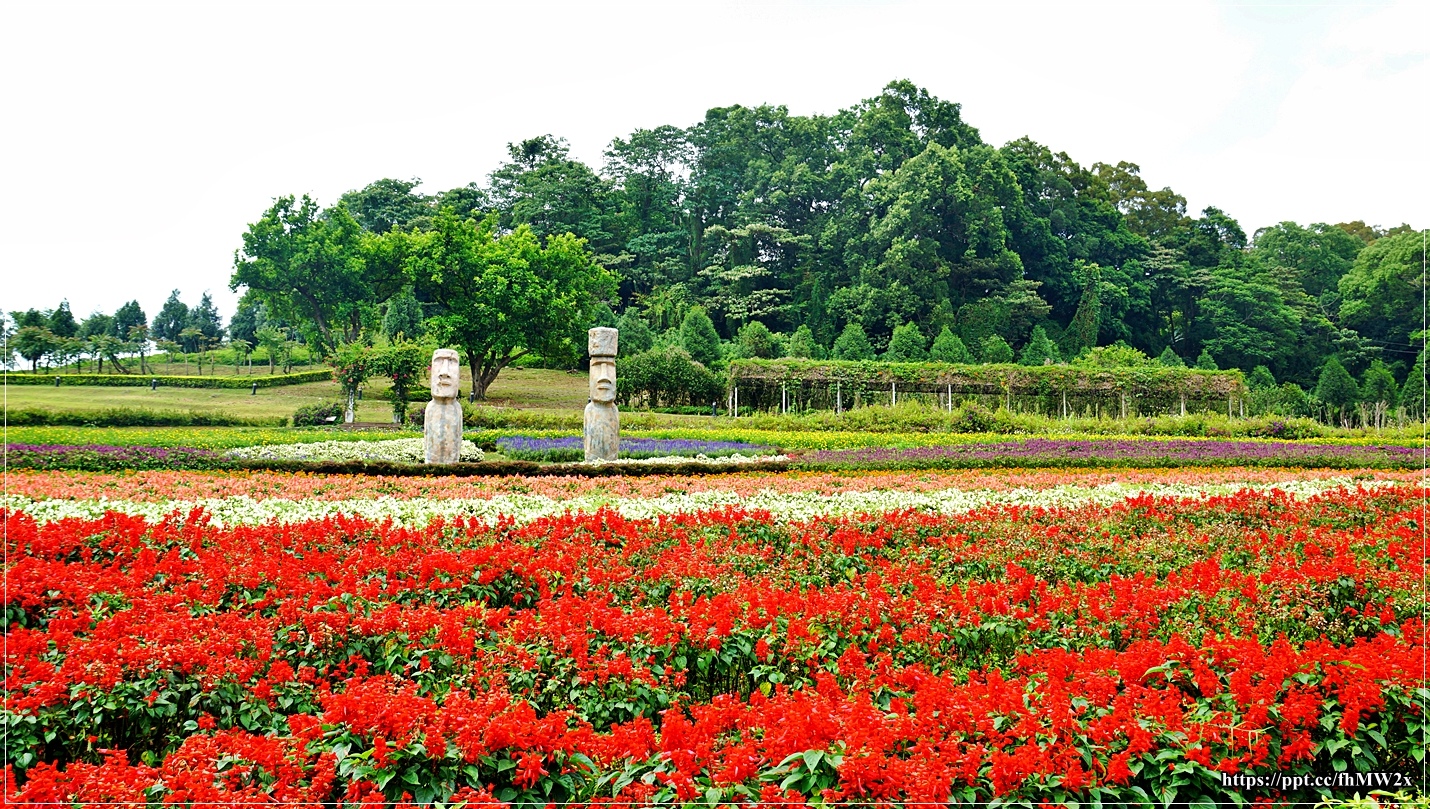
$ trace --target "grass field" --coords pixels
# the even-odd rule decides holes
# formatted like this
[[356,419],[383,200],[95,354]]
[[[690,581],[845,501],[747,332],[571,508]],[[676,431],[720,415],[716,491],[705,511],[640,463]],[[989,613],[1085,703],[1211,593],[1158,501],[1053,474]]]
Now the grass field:
[[[98,387],[5,386],[5,406],[7,410],[34,409],[80,411],[119,407],[221,413],[253,418],[290,417],[297,408],[341,399],[341,390],[335,381],[262,389],[255,395],[243,389],[209,389]],[[543,410],[579,410],[587,402],[587,383],[584,374],[542,369],[505,369],[489,390],[488,405]],[[364,399],[358,404],[357,421],[386,422],[391,420],[391,404],[386,398],[390,383],[386,378],[376,378],[364,385]],[[469,374],[463,369],[462,389],[471,390]],[[417,401],[426,401],[426,390],[417,390]],[[177,364],[166,372],[183,373],[183,365]]]

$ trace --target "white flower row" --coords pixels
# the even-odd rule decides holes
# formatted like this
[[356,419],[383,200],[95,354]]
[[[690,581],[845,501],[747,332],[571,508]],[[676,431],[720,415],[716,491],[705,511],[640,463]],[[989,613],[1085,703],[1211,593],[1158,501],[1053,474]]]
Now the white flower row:
[[755,455],[747,456],[740,453],[734,453],[724,456],[710,457],[703,454],[691,456],[680,456],[676,455],[645,458],[622,458],[614,461],[596,460],[581,462],[594,466],[610,465],[627,466],[656,466],[686,464],[699,464],[716,466],[749,464],[753,463],[786,461],[790,459],[788,455]]
[[670,494],[652,498],[623,498],[594,494],[562,499],[533,495],[506,494],[487,498],[390,498],[328,500],[235,497],[151,502],[103,499],[82,500],[34,499],[17,495],[0,496],[0,507],[24,512],[41,522],[73,517],[94,519],[112,510],[156,521],[176,513],[184,515],[201,508],[218,525],[293,523],[348,515],[409,526],[423,525],[436,518],[476,518],[490,523],[503,516],[522,523],[549,516],[610,508],[629,518],[647,518],[734,506],[768,512],[777,521],[805,520],[825,516],[885,513],[906,510],[940,514],[958,514],[989,506],[1008,505],[1059,507],[1095,503],[1109,505],[1139,495],[1167,496],[1192,498],[1232,494],[1243,489],[1266,492],[1277,489],[1300,499],[1343,486],[1385,487],[1399,485],[1390,481],[1363,482],[1344,477],[1321,480],[1297,480],[1255,485],[1235,483],[1198,486],[1187,484],[1108,484],[1092,487],[1023,488],[1004,491],[948,489],[930,492],[870,491],[831,494],[760,492],[745,498],[729,490]]
[[[332,441],[240,447],[227,451],[226,456],[246,460],[336,461],[378,461],[398,463],[422,463],[425,459],[424,438],[404,438],[400,439],[351,441]],[[485,455],[472,441],[463,440],[459,457],[463,461],[481,461]]]

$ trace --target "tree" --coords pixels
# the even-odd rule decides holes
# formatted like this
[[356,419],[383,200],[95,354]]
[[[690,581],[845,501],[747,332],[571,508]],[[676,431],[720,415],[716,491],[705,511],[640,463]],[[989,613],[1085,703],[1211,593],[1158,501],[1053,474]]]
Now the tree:
[[256,336],[259,329],[266,325],[266,316],[264,310],[264,306],[255,294],[247,293],[239,301],[234,314],[230,320],[228,331],[230,338],[247,341],[251,344],[257,344]]
[[51,333],[60,338],[71,338],[79,335],[80,328],[70,309],[68,302],[65,300],[49,314],[47,325]]
[[377,372],[374,351],[360,343],[348,343],[339,346],[332,358],[332,363],[334,378],[340,385],[345,396],[345,423],[353,423],[355,419],[355,402],[358,389],[373,373]]
[[475,397],[481,399],[502,369],[518,358],[534,352],[549,359],[576,363],[587,345],[584,325],[590,321],[597,303],[615,294],[616,281],[612,274],[595,263],[584,241],[570,234],[552,235],[542,242],[528,226],[500,236],[494,216],[479,222],[460,219],[450,209],[437,213],[430,231],[407,234],[392,232],[387,238],[401,237],[404,270],[420,291],[441,306],[443,312],[429,321],[429,332],[440,342],[461,347],[470,363]]
[[922,362],[928,359],[925,339],[915,323],[910,322],[899,325],[894,329],[887,349],[883,358],[886,362]]
[[717,367],[721,360],[720,340],[712,322],[703,308],[697,306],[690,309],[686,314],[680,326],[680,346],[696,361],[708,368]]
[[25,325],[18,329],[11,341],[11,346],[27,361],[31,362],[33,373],[37,372],[39,360],[58,348],[60,339],[46,328],[41,326]]
[[129,327],[126,336],[128,348],[139,354],[140,373],[149,373],[146,360],[149,340],[149,327],[141,323]]
[[1169,344],[1157,358],[1158,363],[1167,367],[1185,367],[1185,363],[1182,359],[1173,349]]
[[148,327],[148,320],[145,313],[136,300],[131,300],[117,309],[113,316],[113,335],[121,340],[131,340],[131,330],[137,326]]
[[1206,348],[1199,355],[1195,364],[1195,368],[1199,370],[1209,370],[1214,371],[1219,370],[1219,366],[1213,358],[1211,353]]
[[1423,235],[1410,232],[1379,239],[1368,246],[1358,255],[1351,269],[1339,281],[1339,291],[1341,296],[1340,319],[1342,325],[1356,330],[1362,335],[1389,347],[1407,349],[1412,345],[1411,334],[1423,327],[1422,298]]
[[1082,292],[1077,309],[1066,333],[1068,353],[1070,356],[1097,346],[1101,317],[1101,302],[1100,297],[1101,275],[1100,268],[1095,265],[1085,265],[1085,279]]
[[1360,401],[1360,394],[1355,381],[1335,357],[1330,357],[1322,368],[1314,394],[1315,398],[1329,410],[1332,418],[1338,418],[1344,425],[1348,412]]
[[288,338],[286,332],[280,328],[269,326],[265,326],[257,331],[256,337],[257,343],[265,349],[270,367],[270,374],[275,374],[275,361],[283,350],[284,345]]
[[179,298],[179,290],[174,289],[154,319],[152,328],[153,336],[159,340],[178,341],[180,333],[189,326],[190,317],[189,309]]
[[787,350],[787,356],[794,358],[815,359],[822,359],[824,354],[823,347],[816,342],[811,328],[807,325],[801,325],[790,338]]
[[412,398],[412,391],[417,386],[428,363],[428,356],[425,347],[412,342],[400,341],[377,353],[372,364],[373,371],[390,377],[394,424],[401,424],[405,417],[407,406]]
[[1295,349],[1300,320],[1296,312],[1287,306],[1279,290],[1260,276],[1245,277],[1244,273],[1218,267],[1213,283],[1200,302],[1204,326],[1208,330],[1201,342],[1205,351],[1209,351],[1222,367],[1247,369],[1263,363],[1282,370]]
[[[178,336],[178,341],[183,349],[185,365],[187,369],[188,357],[189,354],[201,350],[204,335],[202,331],[196,327],[191,326],[182,330]],[[202,375],[202,366],[200,363],[199,370],[199,374]]]
[[998,335],[992,335],[986,338],[981,348],[982,362],[993,364],[1003,364],[1012,363],[1014,359],[1014,353],[1011,347],[1005,339]]
[[1399,402],[1404,408],[1408,416],[1423,422],[1426,418],[1426,394],[1427,386],[1426,359],[1425,354],[1422,350],[1399,393]]
[[944,326],[934,341],[930,354],[930,358],[935,361],[956,364],[971,364],[974,360],[965,344],[948,326]]
[[1394,376],[1384,362],[1378,359],[1373,361],[1368,369],[1364,372],[1359,389],[1362,401],[1371,408],[1371,414],[1375,427],[1379,428],[1383,426],[1387,415],[1393,411],[1397,403],[1397,386]]
[[[104,349],[109,348],[113,354],[114,347],[119,341],[113,336],[114,324],[114,317],[98,312],[94,312],[84,320],[80,327],[79,335],[86,340],[91,352],[97,361],[97,372],[102,374],[104,359],[108,356]],[[111,338],[112,344],[99,341],[101,337]]]
[[205,290],[198,305],[190,310],[188,325],[201,333],[205,346],[216,345],[224,335],[224,331],[221,318],[212,300],[210,293]]
[[1276,381],[1270,370],[1263,365],[1258,365],[1247,375],[1246,380],[1248,388],[1253,391],[1270,389],[1276,387]]
[[776,338],[761,321],[751,321],[742,327],[737,334],[737,341],[741,357],[751,358],[770,359],[780,356],[780,347]]
[[1039,325],[1034,327],[1028,343],[1024,347],[1019,358],[1019,364],[1034,366],[1060,362],[1061,357],[1054,343],[1049,339],[1043,326]]
[[854,322],[849,322],[835,341],[832,352],[833,360],[849,360],[866,361],[875,359],[875,352],[862,326]]
[[633,355],[650,350],[654,344],[654,336],[646,322],[635,308],[627,308],[617,322],[617,328],[619,332],[619,353]]
[[420,194],[412,193],[422,182],[416,178],[406,181],[387,178],[376,181],[358,191],[349,191],[341,197],[340,201],[363,228],[373,233],[382,234],[396,227],[404,228],[431,214],[429,199]]
[[245,360],[247,360],[251,353],[254,345],[248,341],[241,339],[234,338],[229,340],[229,347],[232,349],[234,357],[235,375],[238,374]]
[[424,319],[421,305],[413,293],[411,287],[405,287],[389,300],[382,324],[383,332],[390,341],[397,341],[403,337],[413,340],[419,340],[424,334]]
[[387,249],[401,243],[367,235],[342,203],[324,211],[307,195],[298,200],[291,196],[280,197],[242,236],[243,247],[235,253],[230,288],[248,287],[267,305],[271,315],[294,323],[305,322],[311,326],[313,346],[321,355],[340,338],[351,343],[362,331],[364,317],[378,301],[387,299],[401,287],[400,257]]

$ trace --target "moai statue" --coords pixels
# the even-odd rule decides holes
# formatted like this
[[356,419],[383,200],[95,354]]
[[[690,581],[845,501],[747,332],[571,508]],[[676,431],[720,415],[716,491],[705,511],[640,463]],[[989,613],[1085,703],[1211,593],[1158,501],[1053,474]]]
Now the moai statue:
[[424,420],[424,454],[426,463],[455,463],[459,461],[462,440],[463,412],[458,400],[460,371],[458,353],[452,349],[438,349],[433,353],[430,370],[430,387],[432,399],[426,406]]
[[584,411],[584,452],[586,461],[615,461],[619,451],[619,414],[615,404],[616,392],[616,374],[615,359],[618,347],[618,329],[599,326],[588,331],[588,351],[590,355],[589,402]]

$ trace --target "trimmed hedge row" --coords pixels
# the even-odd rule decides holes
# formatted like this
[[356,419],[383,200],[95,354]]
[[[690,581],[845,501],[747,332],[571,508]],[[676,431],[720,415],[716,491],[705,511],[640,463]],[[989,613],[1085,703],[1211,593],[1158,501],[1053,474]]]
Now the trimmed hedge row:
[[236,427],[285,427],[288,420],[281,417],[248,417],[209,412],[152,410],[144,408],[106,408],[95,410],[75,410],[55,411],[39,409],[10,410],[7,414],[8,425],[14,426],[169,427],[213,427],[217,426]]
[[243,376],[205,376],[118,374],[6,374],[5,381],[9,385],[54,386],[59,379],[62,386],[148,387],[154,379],[163,387],[242,389],[249,389],[256,383],[259,388],[268,388],[333,380],[332,372],[327,369],[286,374]]

